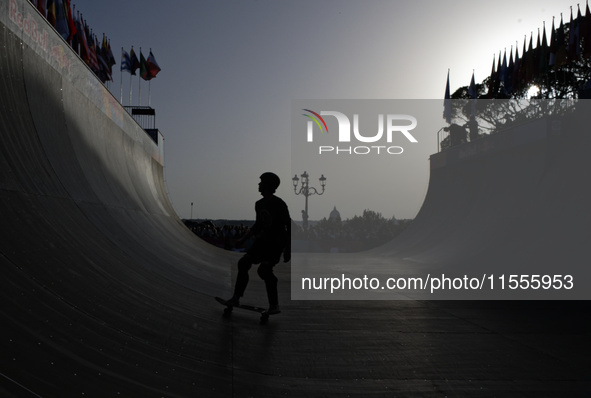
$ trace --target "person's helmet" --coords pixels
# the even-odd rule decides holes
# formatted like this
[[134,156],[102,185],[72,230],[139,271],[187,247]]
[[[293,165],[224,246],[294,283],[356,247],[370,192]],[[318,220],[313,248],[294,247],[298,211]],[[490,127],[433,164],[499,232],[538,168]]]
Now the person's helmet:
[[275,174],[271,172],[265,172],[260,176],[261,182],[268,186],[274,190],[275,190],[279,187],[280,183],[280,178]]

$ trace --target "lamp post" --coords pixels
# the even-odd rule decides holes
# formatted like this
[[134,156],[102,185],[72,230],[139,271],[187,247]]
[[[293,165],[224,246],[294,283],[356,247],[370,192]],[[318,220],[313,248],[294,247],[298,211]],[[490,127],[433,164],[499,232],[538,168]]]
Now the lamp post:
[[301,186],[298,192],[297,188],[300,181],[300,178],[298,178],[297,174],[292,178],[294,190],[295,195],[303,195],[305,198],[305,210],[302,210],[303,227],[306,232],[308,231],[308,197],[315,194],[317,195],[321,195],[325,192],[326,179],[323,174],[319,179],[321,186],[322,190],[320,193],[315,187],[309,187],[309,174],[305,171],[301,176]]

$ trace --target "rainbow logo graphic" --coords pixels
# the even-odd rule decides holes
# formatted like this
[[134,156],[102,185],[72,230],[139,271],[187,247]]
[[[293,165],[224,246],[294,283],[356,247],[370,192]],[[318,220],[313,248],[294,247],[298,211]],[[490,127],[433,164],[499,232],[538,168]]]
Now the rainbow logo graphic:
[[[317,113],[311,110],[307,109],[302,110],[308,112],[313,115],[303,114],[302,115],[309,118],[317,124],[320,129],[321,132],[325,130],[327,134],[328,133],[328,129],[326,124],[323,118]],[[322,124],[324,126],[324,130],[322,126]]]

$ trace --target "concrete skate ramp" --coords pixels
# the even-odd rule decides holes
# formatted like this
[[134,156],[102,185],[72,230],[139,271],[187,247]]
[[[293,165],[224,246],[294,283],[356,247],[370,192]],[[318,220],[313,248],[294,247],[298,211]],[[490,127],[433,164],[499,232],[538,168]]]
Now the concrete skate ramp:
[[[444,272],[454,270],[475,274],[486,272],[521,274],[572,274],[577,283],[568,298],[589,299],[586,286],[591,282],[591,274],[588,264],[589,225],[591,225],[591,185],[586,183],[591,165],[587,151],[591,143],[591,136],[587,133],[591,117],[589,100],[578,100],[574,113],[562,118],[549,116],[431,156],[430,184],[424,204],[413,223],[400,238],[375,251],[386,256],[402,258],[411,263],[436,266]],[[518,297],[503,292],[498,298]],[[545,298],[554,297],[545,291]]]
[[[177,217],[168,199],[164,183],[162,160],[162,139],[157,144],[135,122],[56,34],[54,33],[27,2],[1,2],[3,18],[22,15],[28,31],[18,31],[18,23],[8,18],[2,30],[2,156],[1,181],[3,208],[2,252],[6,260],[19,266],[29,265],[35,269],[23,271],[40,278],[37,272],[47,273],[54,279],[62,264],[81,270],[89,268],[140,269],[147,273],[143,276],[204,292],[217,291],[229,281],[229,275],[216,264],[220,255],[192,235]],[[10,5],[18,10],[7,13]],[[32,24],[37,40],[33,42]],[[133,266],[121,266],[131,260]]]
[[[129,372],[119,369],[121,358],[112,357],[117,350],[124,357],[122,346],[133,353],[139,341],[155,333],[168,333],[176,318],[195,313],[195,303],[204,303],[206,295],[226,293],[230,282],[230,264],[235,262],[232,256],[201,241],[183,225],[169,202],[164,181],[162,139],[155,143],[125,111],[89,70],[27,1],[4,1],[0,2],[0,203],[1,215],[0,244],[2,315],[2,372],[5,377],[34,385],[53,396],[69,396],[61,369],[50,377],[52,364],[82,362],[91,367],[103,361],[104,374],[117,374],[126,385]],[[163,310],[173,316],[148,326],[140,322]],[[163,348],[153,347],[142,351],[140,362],[149,363]],[[101,345],[79,349],[97,333],[107,339]],[[54,361],[31,349],[42,346],[54,355]],[[216,349],[212,341],[203,341],[203,350]],[[192,317],[191,327],[206,327]],[[214,372],[209,364],[206,373]]]
[[[162,141],[153,142],[25,0],[0,0],[0,353],[0,397],[124,397],[431,396],[587,396],[591,390],[587,307],[578,304],[536,303],[517,304],[432,302],[290,302],[289,265],[278,267],[283,313],[262,328],[254,315],[236,310],[231,320],[221,318],[222,309],[210,295],[228,293],[230,267],[237,256],[205,245],[182,225],[167,198],[162,165]],[[265,289],[253,276],[246,300],[261,304]],[[435,196],[429,210],[437,217]],[[420,221],[429,226],[426,212]]]

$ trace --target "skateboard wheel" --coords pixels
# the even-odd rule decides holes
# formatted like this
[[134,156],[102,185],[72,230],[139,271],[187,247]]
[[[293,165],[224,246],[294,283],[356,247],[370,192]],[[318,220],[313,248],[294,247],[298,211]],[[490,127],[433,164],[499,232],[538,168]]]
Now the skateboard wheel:
[[231,315],[233,309],[230,307],[226,308],[225,307],[223,314],[227,317]]
[[269,316],[268,314],[263,314],[260,319],[260,324],[266,324],[268,322]]

